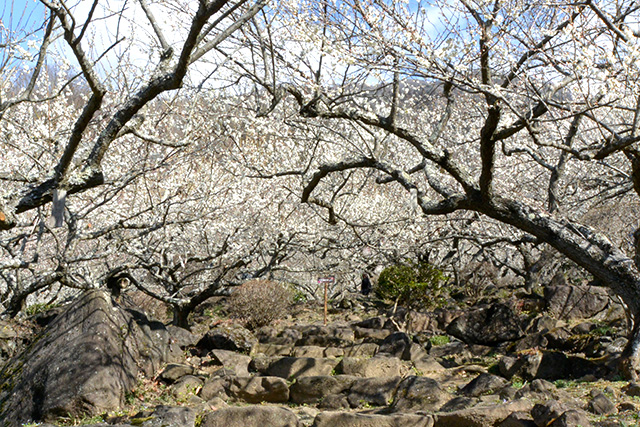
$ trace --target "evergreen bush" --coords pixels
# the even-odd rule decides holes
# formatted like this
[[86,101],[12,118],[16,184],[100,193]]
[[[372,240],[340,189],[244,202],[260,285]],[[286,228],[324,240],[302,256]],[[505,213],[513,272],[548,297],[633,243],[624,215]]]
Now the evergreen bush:
[[444,295],[445,291],[444,286],[448,278],[442,271],[428,263],[424,262],[417,263],[408,261],[408,262],[387,267],[380,275],[375,291],[377,296],[382,299],[392,300],[397,304],[404,306],[410,309],[431,308],[441,306],[445,301]]

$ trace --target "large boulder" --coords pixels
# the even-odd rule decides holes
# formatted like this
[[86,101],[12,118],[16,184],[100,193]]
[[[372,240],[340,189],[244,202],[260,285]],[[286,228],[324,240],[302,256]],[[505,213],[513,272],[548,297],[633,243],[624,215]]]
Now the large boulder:
[[575,319],[585,319],[594,317],[598,317],[609,320],[620,319],[624,317],[624,312],[619,303],[613,301],[608,289],[596,286],[587,286],[589,285],[576,286],[565,284],[552,285],[544,287],[544,297],[547,311],[554,317],[568,320]]
[[203,400],[208,401],[217,398],[224,400],[228,399],[227,391],[232,380],[232,377],[222,376],[213,376],[205,381],[202,388],[199,393],[199,395]]
[[148,376],[152,376],[165,362],[177,360],[179,349],[172,347],[169,333],[161,323],[149,321],[142,313],[114,306],[110,296],[102,291],[95,290],[85,292],[57,315],[34,341],[32,345],[6,365],[0,373],[0,384],[4,384],[0,393],[0,420],[7,426],[18,426],[28,422],[48,420],[61,416],[79,416],[85,414],[94,414],[118,408],[124,403],[125,393],[133,387],[141,370]]
[[501,302],[493,304],[489,306],[471,310],[459,316],[452,321],[447,328],[447,333],[467,343],[487,345],[493,345],[504,342],[510,341],[514,341],[524,336],[529,319],[525,316],[517,314],[513,306],[514,304]]

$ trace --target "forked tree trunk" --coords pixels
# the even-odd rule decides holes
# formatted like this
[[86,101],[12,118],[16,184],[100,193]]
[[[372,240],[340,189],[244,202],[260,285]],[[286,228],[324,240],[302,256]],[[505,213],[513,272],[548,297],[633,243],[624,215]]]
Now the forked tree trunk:
[[189,316],[192,311],[192,307],[188,305],[180,305],[176,304],[172,306],[173,310],[173,315],[172,324],[176,326],[180,327],[184,329],[190,329],[188,320]]
[[630,332],[628,344],[621,355],[618,368],[621,375],[627,379],[634,381],[638,381],[639,378],[638,373],[640,370],[640,328],[637,320],[634,326]]

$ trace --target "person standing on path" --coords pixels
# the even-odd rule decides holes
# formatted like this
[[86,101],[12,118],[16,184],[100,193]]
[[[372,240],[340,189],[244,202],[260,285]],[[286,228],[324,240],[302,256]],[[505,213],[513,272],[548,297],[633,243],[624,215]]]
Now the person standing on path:
[[361,293],[366,296],[371,292],[371,283],[368,275],[365,271],[362,275],[361,289]]

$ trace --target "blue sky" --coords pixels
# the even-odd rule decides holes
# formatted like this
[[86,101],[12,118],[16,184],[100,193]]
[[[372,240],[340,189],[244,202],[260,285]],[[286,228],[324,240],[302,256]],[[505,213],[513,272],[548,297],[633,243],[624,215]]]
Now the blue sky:
[[44,7],[38,0],[5,0],[0,8],[0,18],[5,28],[9,29],[13,32],[26,33],[38,28],[43,24]]

